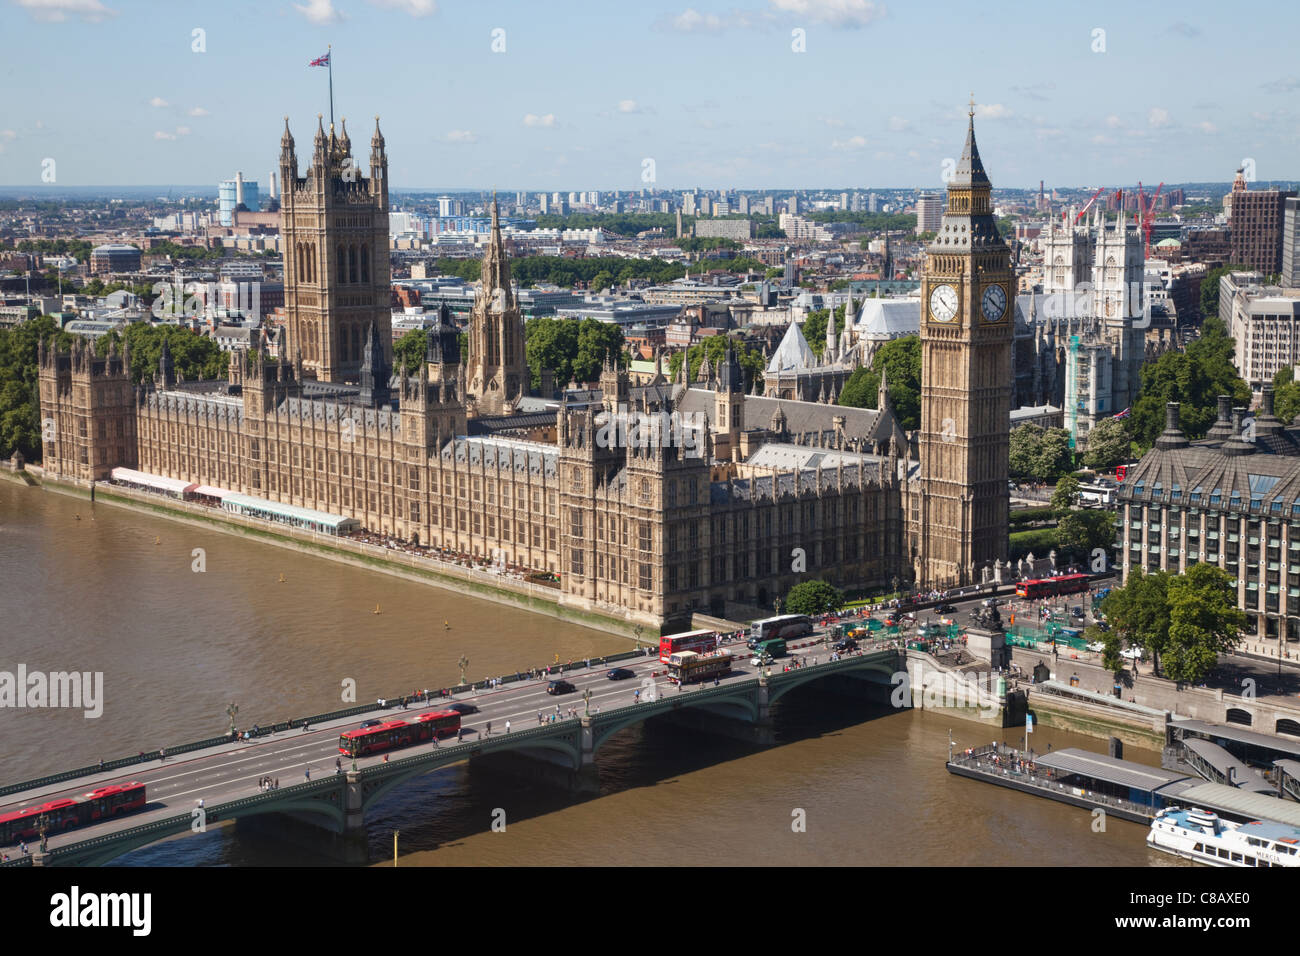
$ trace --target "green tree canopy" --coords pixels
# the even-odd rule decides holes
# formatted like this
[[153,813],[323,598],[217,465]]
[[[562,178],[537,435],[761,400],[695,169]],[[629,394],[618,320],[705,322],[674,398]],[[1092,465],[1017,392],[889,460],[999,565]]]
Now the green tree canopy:
[[1168,648],[1170,636],[1170,607],[1168,593],[1171,577],[1165,570],[1147,574],[1134,569],[1124,587],[1114,587],[1102,602],[1100,609],[1112,626],[1113,632],[1130,647],[1140,647],[1152,656],[1154,674],[1159,674],[1161,656]]
[[1052,428],[1046,429],[1032,423],[1026,423],[1011,430],[1009,444],[1009,471],[1012,478],[1050,482],[1070,472],[1072,455],[1069,445],[1069,433],[1063,429]]
[[1050,504],[1058,519],[1065,513],[1069,512],[1075,503],[1079,492],[1080,482],[1071,475],[1065,475],[1058,480],[1051,496]]
[[393,347],[393,365],[395,370],[400,370],[407,374],[418,373],[420,365],[424,363],[427,353],[427,330],[417,328],[409,330]]
[[1216,665],[1219,654],[1230,650],[1241,641],[1240,633],[1246,622],[1246,614],[1237,607],[1236,590],[1228,573],[1211,565],[1202,563],[1189,568],[1185,574],[1171,577],[1167,587],[1169,628],[1165,660],[1167,675],[1172,680],[1192,683],[1203,680]]
[[784,613],[815,615],[838,609],[844,600],[843,593],[828,582],[821,580],[810,580],[795,585],[790,589],[782,606]]
[[876,408],[882,370],[887,378],[889,400],[904,430],[914,430],[920,427],[921,348],[919,336],[905,336],[891,341],[880,347],[873,357],[870,368],[859,368],[850,377],[840,395],[838,404],[851,407]]
[[1229,272],[1238,271],[1249,271],[1247,266],[1235,264],[1229,264],[1208,271],[1201,281],[1200,290],[1200,306],[1203,319],[1219,316],[1220,296],[1220,279]]
[[730,341],[751,391],[755,380],[760,382],[766,365],[761,351],[726,336],[714,336],[705,339],[687,349],[685,353],[679,351],[670,356],[667,374],[674,379],[680,372],[684,354],[688,365],[688,377],[693,382],[698,374],[706,353],[712,368],[716,371],[725,358],[726,347]]
[[1098,423],[1087,435],[1087,447],[1084,457],[1084,463],[1091,468],[1108,469],[1128,461],[1130,456],[1132,439],[1124,420],[1109,417]]
[[1181,402],[1180,428],[1191,440],[1202,439],[1217,417],[1217,396],[1231,395],[1235,405],[1249,405],[1252,390],[1238,375],[1233,363],[1234,343],[1223,323],[1216,318],[1206,318],[1200,337],[1189,344],[1184,352],[1166,352],[1158,359],[1143,366],[1141,391],[1132,411],[1130,428],[1136,444],[1142,449],[1149,449],[1165,427],[1165,407],[1168,402]]
[[1103,549],[1108,555],[1113,548],[1116,536],[1113,514],[1109,510],[1088,508],[1069,511],[1060,517],[1057,526],[1057,546],[1059,550],[1086,562],[1096,549]]

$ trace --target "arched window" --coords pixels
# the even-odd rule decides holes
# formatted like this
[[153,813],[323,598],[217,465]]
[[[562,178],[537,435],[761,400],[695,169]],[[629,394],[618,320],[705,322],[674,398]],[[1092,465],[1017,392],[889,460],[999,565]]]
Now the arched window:
[[369,265],[368,246],[362,245],[360,250],[361,268],[361,283],[370,283],[369,270]]
[[1253,720],[1252,716],[1248,711],[1238,708],[1231,708],[1227,710],[1225,717],[1227,723],[1247,726],[1251,725]]
[[358,280],[356,254],[356,247],[351,244],[348,248],[349,278],[350,283],[356,283]]
[[343,283],[347,282],[346,275],[345,248],[341,242],[337,248],[337,258],[338,260],[337,273],[338,282]]

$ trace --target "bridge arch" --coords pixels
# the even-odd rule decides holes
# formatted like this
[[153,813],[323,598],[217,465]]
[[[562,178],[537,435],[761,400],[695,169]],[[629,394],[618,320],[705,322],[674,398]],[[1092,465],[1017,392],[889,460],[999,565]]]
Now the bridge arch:
[[[769,705],[773,704],[792,690],[803,685],[835,675],[843,675],[867,677],[875,684],[874,675],[878,675],[884,679],[878,682],[888,685],[892,676],[897,670],[897,666],[882,660],[865,658],[856,666],[850,663],[843,667],[827,670],[820,667],[802,668],[769,678]],[[845,662],[855,660],[846,657]]]

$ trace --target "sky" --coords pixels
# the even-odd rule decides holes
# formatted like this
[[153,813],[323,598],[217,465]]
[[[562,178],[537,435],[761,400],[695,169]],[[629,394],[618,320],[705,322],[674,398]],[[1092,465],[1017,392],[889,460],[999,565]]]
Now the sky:
[[518,190],[941,187],[945,161],[960,156],[972,93],[981,155],[995,187],[1069,187],[1229,180],[1245,159],[1259,180],[1300,178],[1296,98],[1300,73],[1294,54],[1300,4],[1271,2],[1244,6],[1195,0],[1178,4],[815,0],[226,0],[0,0],[5,105],[0,112],[0,185],[121,185],[214,184],[240,171],[266,188],[287,114],[305,168],[318,113],[329,114],[328,71],[307,65],[333,45],[335,114],[346,118],[360,166],[366,167],[375,114],[380,114],[394,188]]

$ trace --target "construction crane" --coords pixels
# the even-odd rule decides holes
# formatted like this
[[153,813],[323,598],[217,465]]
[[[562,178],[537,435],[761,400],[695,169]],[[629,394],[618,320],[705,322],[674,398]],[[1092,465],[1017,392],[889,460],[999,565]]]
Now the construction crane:
[[1076,225],[1079,221],[1087,212],[1099,196],[1105,191],[1106,187],[1103,186],[1096,191],[1076,216],[1072,225]]
[[1149,204],[1146,203],[1141,181],[1139,183],[1139,206],[1140,218],[1139,223],[1144,238],[1145,256],[1148,260],[1151,255],[1150,241],[1151,229],[1154,218],[1155,204],[1164,183],[1160,183]]

